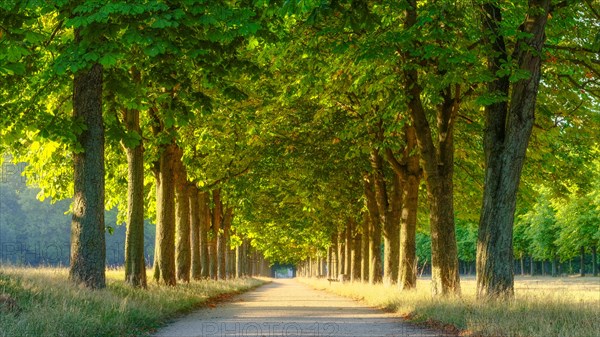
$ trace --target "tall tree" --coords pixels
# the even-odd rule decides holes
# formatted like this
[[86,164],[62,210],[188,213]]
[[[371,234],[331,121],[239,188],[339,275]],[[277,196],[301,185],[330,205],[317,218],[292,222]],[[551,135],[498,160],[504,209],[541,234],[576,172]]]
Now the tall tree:
[[[517,193],[526,152],[534,123],[534,116],[542,64],[541,52],[546,39],[546,26],[551,8],[551,0],[530,0],[526,12],[526,16],[519,28],[519,34],[512,55],[508,51],[502,10],[497,2],[485,2],[482,7],[482,21],[487,43],[490,49],[488,53],[488,70],[495,75],[501,74],[488,85],[488,94],[499,99],[485,107],[486,123],[484,140],[485,162],[485,177],[483,203],[479,224],[477,252],[477,294],[479,298],[512,297],[514,293],[514,281],[512,236]],[[511,61],[516,62],[514,75],[502,73],[502,69]]]
[[[81,120],[84,126],[83,131],[78,135],[77,139],[81,146],[81,150],[73,154],[74,162],[74,184],[73,215],[71,229],[71,263],[69,275],[74,282],[81,283],[91,288],[102,288],[106,287],[105,274],[105,256],[106,258],[104,211],[104,178],[105,174],[104,159],[104,126],[102,109],[103,66],[96,63],[90,66],[80,70],[74,74],[73,89],[73,118]],[[87,35],[92,26],[85,29],[76,28],[74,33],[75,37],[74,42],[77,48],[87,48],[91,42]]]

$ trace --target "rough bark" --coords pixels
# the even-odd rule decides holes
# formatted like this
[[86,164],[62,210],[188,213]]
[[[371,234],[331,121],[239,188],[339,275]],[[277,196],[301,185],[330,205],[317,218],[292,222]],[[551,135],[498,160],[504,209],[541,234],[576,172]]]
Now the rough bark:
[[[413,68],[407,68],[403,70],[404,82],[404,90],[409,98],[408,103],[412,125],[415,127],[418,145],[425,175],[430,212],[430,219],[432,250],[432,295],[460,294],[460,286],[457,248],[455,232],[453,201],[453,188],[454,146],[453,137],[455,121],[460,101],[460,85],[444,88],[439,92],[443,102],[437,106],[437,138],[434,143],[433,134],[421,98],[422,88],[420,84],[418,71]],[[411,29],[416,24],[417,14],[416,0],[409,0],[409,7],[406,12],[405,23],[405,29]],[[406,61],[412,60],[409,52],[403,52]]]
[[[73,153],[74,163],[74,186],[73,213],[71,227],[71,255],[69,276],[72,281],[93,289],[104,288],[106,284],[105,277],[105,258],[106,254],[104,212],[105,195],[104,178],[105,174],[104,159],[104,127],[102,113],[102,97],[103,69],[101,65],[95,64],[90,69],[82,70],[75,74],[73,85],[73,119],[80,119],[86,127],[77,137],[77,141],[81,146],[83,151]],[[80,44],[81,40],[78,28],[75,32],[75,42]]]
[[156,206],[157,210],[156,219],[157,220],[154,269],[154,279],[159,283],[172,286],[176,285],[175,252],[175,187],[174,164],[176,161],[176,144],[168,144],[163,148],[158,161],[158,169],[155,173],[156,181]]
[[417,264],[416,257],[416,232],[418,205],[418,196],[419,188],[422,172],[419,161],[421,157],[416,153],[417,143],[416,129],[412,126],[407,124],[404,131],[404,141],[405,145],[401,160],[397,159],[391,149],[386,150],[386,156],[393,169],[400,178],[400,184],[402,188],[402,194],[401,198],[402,202],[400,232],[400,248],[399,271],[399,290],[412,289],[416,287]]
[[174,172],[175,178],[175,183],[176,229],[176,239],[175,243],[176,249],[176,269],[177,279],[184,282],[190,282],[191,257],[190,240],[190,216],[189,193],[186,170],[181,160],[183,153],[181,149],[177,148],[175,168]]
[[202,268],[200,248],[200,230],[201,232],[200,218],[199,189],[193,184],[188,185],[189,193],[189,204],[190,210],[189,214],[190,218],[190,238],[191,262],[190,260],[191,268],[191,279],[198,280],[202,278]]
[[[127,211],[127,223],[125,245],[125,281],[130,285],[134,287],[141,287],[145,288],[147,286],[146,271],[146,266],[144,254],[144,175],[143,144],[141,139],[135,146],[131,147],[124,146],[127,158],[128,168]],[[123,111],[125,125],[129,133],[134,132],[141,136],[140,121],[140,114],[138,110],[131,109],[127,109]]]
[[[523,33],[511,58],[516,60],[519,70],[529,72],[531,76],[513,83],[511,89],[508,77],[500,77],[490,83],[488,89],[489,93],[508,97],[509,101],[497,102],[486,107],[486,124],[484,138],[485,164],[485,177],[483,203],[480,217],[477,250],[477,296],[481,298],[514,297],[514,281],[512,235],[517,193],[526,152],[534,121],[534,114],[541,71],[541,52],[545,39],[545,29],[551,3],[551,0],[530,0],[529,5],[530,9],[524,22],[520,28]],[[488,40],[492,50],[488,59],[488,68],[493,73],[501,68],[509,58],[501,28],[503,21],[500,8],[491,3],[485,3],[483,7],[483,20],[484,28],[490,36]]]
[[368,212],[369,214],[369,284],[381,283],[382,279],[382,264],[380,251],[381,243],[381,226],[379,212],[375,195],[372,176],[366,175],[364,179],[364,187]]
[[400,185],[400,179],[398,174],[394,172],[392,180],[392,184],[387,184],[384,171],[384,162],[382,157],[377,150],[372,150],[370,159],[373,172],[373,180],[376,200],[381,223],[383,226],[384,253],[383,262],[383,284],[390,285],[397,283],[398,275],[400,216],[402,201],[402,191]]

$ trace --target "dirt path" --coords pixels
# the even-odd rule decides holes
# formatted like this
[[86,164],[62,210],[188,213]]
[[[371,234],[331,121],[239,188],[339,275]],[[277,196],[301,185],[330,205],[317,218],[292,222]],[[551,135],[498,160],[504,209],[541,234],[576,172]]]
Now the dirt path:
[[154,336],[159,337],[236,336],[345,336],[362,337],[399,336],[439,337],[443,334],[417,328],[402,323],[401,319],[377,309],[369,308],[358,302],[321,291],[311,289],[307,286],[290,279],[276,279],[272,283],[236,297],[230,302],[222,303],[214,308],[202,309],[180,319],[158,331]]

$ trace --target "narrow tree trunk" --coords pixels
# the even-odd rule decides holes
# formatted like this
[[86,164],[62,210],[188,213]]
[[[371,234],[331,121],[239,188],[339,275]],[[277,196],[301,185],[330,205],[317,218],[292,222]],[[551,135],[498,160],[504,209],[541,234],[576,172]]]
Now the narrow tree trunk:
[[209,250],[210,245],[208,235],[210,230],[211,224],[211,220],[209,200],[209,194],[206,192],[198,192],[199,216],[199,238],[200,254],[201,276],[203,278],[209,278],[211,275],[210,271]]
[[524,254],[521,254],[520,259],[520,263],[521,275],[524,276],[525,274],[524,258]]
[[184,282],[190,282],[191,253],[190,246],[190,210],[188,189],[187,174],[181,159],[183,152],[178,147],[177,149],[175,168],[174,172],[176,184],[175,188],[176,214],[176,267],[177,279]]
[[591,247],[592,253],[592,270],[593,276],[598,276],[598,272],[597,253],[597,249],[596,245],[594,245]]
[[367,175],[364,180],[364,185],[365,193],[369,215],[369,283],[372,284],[378,283],[382,281],[382,267],[380,250],[381,244],[381,229],[380,218],[377,204],[375,197],[374,188],[372,182],[372,178]]
[[332,234],[332,244],[330,248],[331,250],[332,261],[331,278],[337,278],[338,276],[338,241],[337,232]]
[[347,276],[350,277],[351,271],[351,267],[353,262],[351,253],[353,246],[352,233],[354,230],[354,220],[350,220],[346,222],[347,226],[344,232],[345,238],[345,249],[344,253],[345,257],[345,265],[344,269]]
[[383,165],[383,159],[377,150],[372,150],[370,159],[373,172],[373,183],[380,221],[383,226],[382,230],[384,245],[383,270],[383,283],[388,286],[396,283],[398,279],[399,246],[400,220],[400,216],[402,201],[402,192],[400,186],[400,179],[398,173],[394,173],[391,187],[386,183]]
[[176,145],[170,144],[165,146],[160,156],[158,164],[157,190],[156,203],[157,213],[155,257],[154,270],[154,278],[157,282],[172,286],[176,285],[175,254],[175,197],[174,164],[176,160]]
[[200,222],[200,207],[198,194],[199,194],[198,188],[193,183],[188,186],[189,191],[190,221],[190,239],[191,261],[191,279],[198,280],[202,278],[202,266],[200,254],[201,247],[200,240],[200,233],[201,229]]
[[368,213],[365,212],[363,215],[363,219],[361,222],[361,243],[360,241],[361,249],[361,280],[365,282],[369,280],[369,219]]
[[580,276],[583,277],[585,276],[585,248],[582,246],[581,245],[580,252]]
[[416,232],[418,204],[419,182],[419,177],[414,175],[409,175],[404,187],[404,191],[400,238],[400,255],[399,288],[402,290],[414,289],[416,286],[417,267],[416,269]]
[[216,258],[216,264],[217,272],[216,274],[218,279],[225,279],[225,257],[224,253],[225,251],[224,246],[222,229],[223,215],[223,205],[220,193],[220,189],[214,189],[213,192],[213,201],[214,205],[213,214],[213,229],[215,233],[216,249],[215,248]]
[[530,275],[533,276],[535,275],[535,263],[532,255],[530,258]]
[[361,273],[361,267],[362,257],[361,259],[362,251],[361,245],[362,239],[362,234],[358,233],[355,233],[352,239],[352,246],[351,259],[352,263],[351,268],[351,282],[360,282],[362,278]]
[[[94,289],[106,287],[105,276],[105,260],[106,254],[104,213],[105,193],[104,178],[105,174],[104,159],[104,127],[102,113],[102,99],[103,69],[101,65],[96,64],[87,70],[81,70],[75,74],[73,85],[73,119],[81,120],[85,128],[76,138],[82,150],[73,153],[74,163],[74,186],[73,213],[71,227],[71,254],[69,278],[75,283]],[[81,43],[80,29],[75,29],[75,44]]]
[[223,229],[219,253],[221,256],[219,269],[223,271],[220,275],[220,279],[226,279],[227,277],[229,250],[230,252],[229,241],[231,225],[233,220],[233,209],[229,206],[224,213],[222,225]]
[[143,144],[141,138],[139,111],[132,109],[126,109],[123,113],[123,117],[128,133],[137,133],[140,137],[140,141],[133,147],[128,147],[123,143],[125,150],[128,164],[127,217],[127,225],[125,243],[125,280],[130,286],[146,288],[147,284],[146,275],[146,267],[144,254],[144,177]]
[[[484,147],[486,158],[483,204],[480,217],[477,250],[477,298],[514,297],[514,285],[512,235],[517,192],[530,135],[533,127],[536,101],[541,71],[541,53],[545,38],[545,29],[551,0],[533,0],[528,3],[530,8],[523,24],[520,28],[523,36],[517,42],[517,50],[513,56],[520,70],[530,73],[530,77],[514,82],[511,90],[508,76],[501,77],[490,83],[488,89],[489,94],[510,96],[510,101],[505,100],[486,106],[486,126],[484,138]],[[484,29],[490,36],[488,40],[492,50],[488,59],[488,67],[492,74],[503,68],[509,57],[505,44],[502,30],[503,22],[501,9],[492,3],[487,3],[483,5],[484,12],[483,19]]]
[[337,251],[338,271],[338,275],[344,275],[345,273],[345,255],[344,257],[345,249],[345,238],[344,231],[339,229],[338,228],[337,239]]

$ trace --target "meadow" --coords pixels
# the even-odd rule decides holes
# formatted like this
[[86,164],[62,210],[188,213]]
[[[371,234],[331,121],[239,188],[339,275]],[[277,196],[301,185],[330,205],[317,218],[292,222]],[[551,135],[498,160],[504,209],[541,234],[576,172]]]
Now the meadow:
[[383,285],[372,285],[361,283],[347,283],[331,282],[321,279],[300,279],[305,283],[317,288],[362,301],[371,306],[380,308],[397,314],[416,324],[441,329],[460,336],[554,337],[600,337],[600,278],[588,277],[566,277],[562,278],[542,277],[517,277],[515,281],[515,300],[503,302],[492,302],[478,301],[475,297],[476,283],[473,277],[461,278],[462,297],[432,298],[430,291],[430,279],[419,279],[416,290],[403,292]]
[[[107,288],[102,290],[90,290],[83,287],[75,286],[68,282],[68,270],[63,268],[21,268],[0,266],[0,294],[9,295],[16,303],[17,307],[9,309],[0,306],[0,337],[51,336],[71,337],[92,336],[145,336],[175,317],[203,306],[213,306],[213,302],[225,298],[229,295],[252,289],[266,281],[252,278],[243,278],[225,281],[202,280],[178,285],[174,287],[159,286],[151,280],[147,289],[135,289],[125,284],[123,270],[107,270]],[[148,271],[149,280],[152,271]]]

